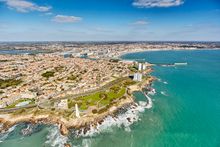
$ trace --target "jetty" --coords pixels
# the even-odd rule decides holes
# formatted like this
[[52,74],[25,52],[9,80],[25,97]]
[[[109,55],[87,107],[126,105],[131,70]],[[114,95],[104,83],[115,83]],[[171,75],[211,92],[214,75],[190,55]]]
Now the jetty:
[[168,67],[181,66],[186,66],[189,64],[186,62],[177,62],[175,63],[149,63],[152,65],[157,66]]

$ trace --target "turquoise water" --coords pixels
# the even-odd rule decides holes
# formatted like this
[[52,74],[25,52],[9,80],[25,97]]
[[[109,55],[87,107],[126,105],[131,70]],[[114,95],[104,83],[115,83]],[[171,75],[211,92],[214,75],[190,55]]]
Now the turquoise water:
[[[129,59],[135,58],[144,59],[147,61],[155,63],[164,63],[187,62],[189,66],[167,67],[156,67],[155,70],[154,75],[162,80],[162,82],[155,82],[154,86],[158,92],[154,97],[154,108],[144,113],[142,120],[137,124],[136,132],[138,132],[137,146],[194,146],[215,147],[220,146],[220,50],[216,51],[201,50],[199,51],[168,51],[150,52],[130,54],[123,57]],[[161,91],[165,92],[167,96],[161,95]],[[169,83],[164,85],[163,81]]]
[[[153,101],[153,107],[144,111],[139,113],[139,121],[134,123],[128,127],[113,127],[109,128],[97,135],[91,137],[75,138],[72,134],[67,141],[76,146],[107,147],[191,147],[220,147],[220,50],[200,50],[198,51],[166,51],[148,52],[128,54],[123,56],[124,59],[139,59],[155,63],[164,63],[187,62],[188,66],[166,67],[154,67],[153,75],[160,79],[152,84],[157,93],[151,97]],[[66,141],[66,139],[59,136],[56,128],[52,127],[45,127],[29,136],[23,137],[18,133],[12,133],[15,132],[19,132],[19,127],[16,127],[15,131],[12,132],[7,139],[0,143],[0,147],[30,147],[28,146],[36,147],[56,145],[55,141],[59,142]],[[147,99],[140,93],[135,93],[136,101],[144,101]]]

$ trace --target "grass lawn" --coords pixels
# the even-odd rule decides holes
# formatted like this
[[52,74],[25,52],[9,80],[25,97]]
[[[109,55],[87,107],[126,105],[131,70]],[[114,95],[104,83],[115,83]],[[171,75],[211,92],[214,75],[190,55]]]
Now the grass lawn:
[[3,89],[8,87],[20,85],[18,84],[22,83],[22,80],[21,79],[15,80],[17,79],[5,79],[7,80],[0,79],[0,89]]
[[12,104],[6,107],[7,108],[15,108],[17,104],[27,101],[30,101],[29,105],[30,104],[34,104],[35,103],[35,99],[23,98],[25,99],[20,99],[16,101]]
[[68,102],[68,106],[69,108],[74,107],[76,103],[78,104],[80,109],[83,110],[89,109],[87,108],[90,106],[97,106],[98,103],[101,106],[105,106],[111,103],[112,100],[122,97],[125,93],[126,92],[126,88],[125,87],[121,87],[117,93],[115,91],[111,90],[110,90],[103,92],[98,92],[91,95],[86,96],[82,97],[81,97],[74,99],[76,101],[74,102],[70,100]]
[[103,107],[109,105],[113,100],[118,99],[122,97],[123,97],[126,92],[126,87],[133,84],[137,83],[130,79],[127,79],[127,80],[120,83],[120,82],[112,86],[112,87],[105,91],[95,93],[87,96],[79,97],[73,100],[68,99],[68,107],[71,108],[75,107],[76,102],[81,110],[85,110],[89,108],[90,106]]
[[126,88],[124,87],[122,87],[118,93],[116,93],[113,91],[108,92],[107,94],[107,98],[106,99],[102,99],[100,102],[101,107],[102,106],[105,106],[111,103],[112,100],[122,97],[125,93],[126,92]]
[[54,77],[55,72],[53,71],[48,71],[44,73],[43,72],[42,76],[48,79],[48,78],[53,77]]
[[73,75],[71,75],[66,79],[73,81],[77,79],[78,75],[77,76]]

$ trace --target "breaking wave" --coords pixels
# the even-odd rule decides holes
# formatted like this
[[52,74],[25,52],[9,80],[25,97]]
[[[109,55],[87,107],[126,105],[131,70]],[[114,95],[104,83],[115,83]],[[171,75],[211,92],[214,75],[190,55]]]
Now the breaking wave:
[[148,109],[152,108],[153,104],[152,100],[146,93],[145,95],[148,101],[146,107],[144,107]]
[[169,83],[165,81],[162,83],[167,84]]
[[153,95],[157,94],[156,93],[156,91],[153,87],[148,93],[148,94]]
[[139,120],[140,120],[140,113],[145,111],[147,102],[139,101],[139,104],[136,104],[132,105],[125,109],[125,112],[120,113],[115,116],[108,116],[101,122],[103,123],[98,123],[95,125],[90,125],[89,128],[83,128],[78,130],[74,130],[72,133],[77,137],[91,137],[99,134],[105,132],[111,132],[113,127],[120,127],[125,129],[123,130],[130,132],[130,130],[131,132],[130,125]]
[[161,82],[163,81],[159,78],[157,78],[157,81]]
[[166,92],[165,91],[161,91],[161,94],[165,96],[168,96]]
[[168,82],[166,81],[161,80],[163,79],[157,78],[157,81],[160,82],[165,83],[163,84],[168,84]]
[[46,137],[47,139],[48,140],[44,143],[52,147],[63,147],[66,142],[67,144],[68,137],[61,135],[60,131],[57,125],[55,126],[50,126],[49,129],[49,133]]
[[8,129],[5,133],[1,133],[0,136],[0,143],[4,141],[4,140],[8,138],[9,134],[15,130],[17,125],[14,125],[14,126]]

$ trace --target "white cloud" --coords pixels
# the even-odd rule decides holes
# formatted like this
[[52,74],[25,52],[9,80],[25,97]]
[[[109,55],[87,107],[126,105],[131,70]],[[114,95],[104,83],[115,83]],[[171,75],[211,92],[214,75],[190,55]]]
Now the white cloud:
[[149,23],[147,21],[143,20],[139,20],[135,22],[134,21],[133,25],[147,25]]
[[70,16],[60,15],[56,15],[52,20],[52,21],[60,23],[73,23],[81,21],[83,19],[80,17]]
[[24,12],[22,13],[33,11],[46,12],[50,10],[52,8],[49,6],[40,6],[32,2],[30,2],[26,0],[0,0],[0,2],[5,2],[5,3],[10,9],[14,9],[19,12]]
[[167,7],[178,6],[184,3],[184,1],[182,0],[134,0],[134,2],[132,4],[133,6],[141,8],[145,8],[158,7]]

